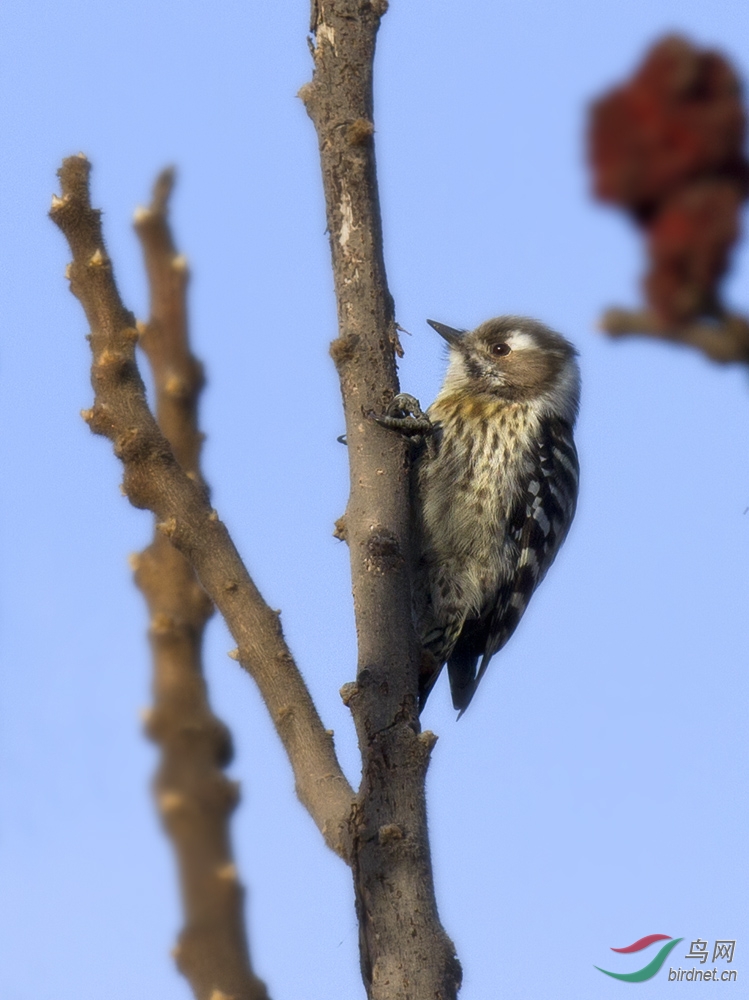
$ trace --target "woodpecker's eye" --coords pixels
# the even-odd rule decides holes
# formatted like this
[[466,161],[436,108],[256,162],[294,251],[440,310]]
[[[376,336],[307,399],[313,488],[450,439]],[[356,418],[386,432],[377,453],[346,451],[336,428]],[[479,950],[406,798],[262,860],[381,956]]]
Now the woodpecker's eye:
[[500,357],[508,355],[511,351],[511,349],[509,345],[505,343],[500,343],[492,345],[491,350],[492,355],[495,356]]

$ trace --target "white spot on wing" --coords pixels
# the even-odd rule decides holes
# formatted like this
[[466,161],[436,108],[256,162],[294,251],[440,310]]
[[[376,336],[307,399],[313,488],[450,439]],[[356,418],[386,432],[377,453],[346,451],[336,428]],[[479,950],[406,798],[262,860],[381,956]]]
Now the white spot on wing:
[[542,507],[539,507],[534,510],[533,516],[543,531],[544,535],[548,534],[550,527],[550,523]]
[[553,453],[556,459],[566,470],[570,475],[572,479],[576,482],[578,477],[576,469],[565,453],[558,448],[554,447],[553,449]]

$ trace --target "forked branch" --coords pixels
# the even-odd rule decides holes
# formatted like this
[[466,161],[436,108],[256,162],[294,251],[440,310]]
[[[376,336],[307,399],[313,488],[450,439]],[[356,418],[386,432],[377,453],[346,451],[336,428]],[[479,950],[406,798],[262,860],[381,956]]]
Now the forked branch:
[[68,270],[72,290],[85,310],[91,330],[93,407],[83,415],[94,432],[109,437],[124,467],[123,490],[135,507],[149,509],[157,516],[158,528],[191,563],[203,588],[220,611],[238,646],[236,657],[256,681],[291,762],[295,774],[297,794],[321,830],[329,846],[345,859],[350,855],[348,824],[354,794],[337,762],[331,733],[325,730],[283,636],[278,613],[268,607],[247,572],[226,529],[211,506],[205,486],[182,469],[150,411],[133,353],[138,336],[133,317],[121,302],[102,235],[99,211],[91,208],[89,190],[90,165],[84,156],[66,158],[60,171],[61,197],[54,199],[50,215],[68,240],[74,259]]

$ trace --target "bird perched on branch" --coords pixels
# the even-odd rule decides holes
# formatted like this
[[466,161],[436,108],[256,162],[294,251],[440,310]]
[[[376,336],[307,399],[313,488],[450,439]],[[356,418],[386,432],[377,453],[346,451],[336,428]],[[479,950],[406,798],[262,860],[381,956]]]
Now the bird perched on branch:
[[462,714],[466,710],[493,655],[507,643],[567,534],[574,515],[578,489],[578,461],[572,433],[579,405],[579,371],[575,348],[559,334],[534,320],[511,315],[489,320],[470,332],[427,321],[449,344],[449,364],[443,385],[426,415],[413,397],[401,393],[377,422],[415,438],[420,447],[413,460],[415,528],[413,605],[416,625],[424,650],[420,681],[420,711],[446,662],[454,707]]

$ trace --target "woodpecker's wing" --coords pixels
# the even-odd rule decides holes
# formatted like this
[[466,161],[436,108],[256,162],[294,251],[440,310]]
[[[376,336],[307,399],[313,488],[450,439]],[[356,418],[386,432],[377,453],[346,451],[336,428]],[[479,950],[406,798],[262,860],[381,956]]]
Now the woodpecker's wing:
[[[536,588],[546,574],[569,530],[575,512],[578,490],[579,466],[570,424],[558,419],[546,421],[540,432],[527,479],[509,519],[508,530],[517,545],[517,561],[514,574],[478,618],[466,623],[448,662],[448,669],[454,706],[462,713],[467,708],[492,656],[502,648],[514,632]],[[479,655],[481,662],[476,672]]]

